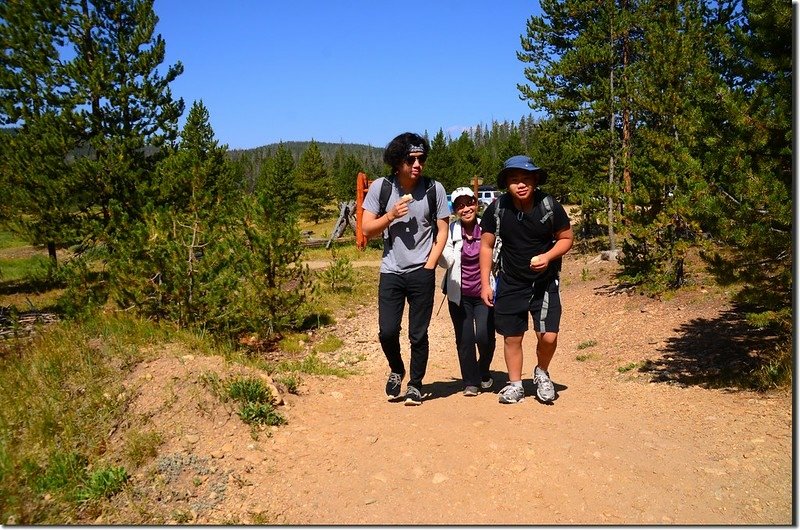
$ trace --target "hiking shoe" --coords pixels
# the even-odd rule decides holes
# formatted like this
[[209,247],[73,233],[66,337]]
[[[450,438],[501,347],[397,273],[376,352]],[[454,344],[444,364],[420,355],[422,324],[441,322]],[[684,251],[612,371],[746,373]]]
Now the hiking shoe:
[[386,385],[386,394],[389,400],[397,398],[400,394],[401,390],[401,384],[403,376],[400,374],[392,372],[389,376]]
[[541,369],[540,367],[536,366],[533,375],[533,380],[536,387],[536,396],[543,402],[552,402],[555,398],[555,389],[547,371]]
[[408,386],[405,396],[405,406],[412,406],[421,405],[422,397],[420,391],[416,388],[412,386]]
[[468,397],[477,396],[478,394],[478,387],[476,386],[468,385],[470,386],[466,386],[463,392],[463,395]]
[[511,404],[520,402],[524,397],[524,390],[522,386],[516,386],[511,384],[507,384],[500,392],[499,395],[499,402],[503,404]]
[[486,390],[493,388],[494,381],[493,380],[490,376],[487,380],[483,381],[481,381],[480,385],[481,389]]

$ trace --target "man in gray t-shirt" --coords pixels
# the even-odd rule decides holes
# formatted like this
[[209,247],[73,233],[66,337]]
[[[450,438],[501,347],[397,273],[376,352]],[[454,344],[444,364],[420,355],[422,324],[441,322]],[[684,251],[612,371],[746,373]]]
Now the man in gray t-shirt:
[[[384,251],[380,270],[379,293],[379,338],[391,372],[386,385],[386,394],[391,400],[399,397],[406,370],[401,356],[400,339],[401,323],[406,299],[409,305],[410,376],[405,397],[406,405],[421,405],[422,380],[426,371],[429,349],[428,328],[432,314],[435,289],[435,266],[446,242],[450,214],[443,186],[434,180],[428,182],[435,188],[436,211],[431,214],[425,184],[428,180],[421,175],[429,149],[428,141],[415,133],[402,133],[388,144],[384,153],[384,161],[392,168],[393,176],[376,179],[370,186],[363,204],[362,226],[366,237],[373,237],[384,232]],[[383,210],[380,203],[381,190],[387,178],[391,184],[391,192]],[[433,222],[439,227],[435,242],[433,238]]]

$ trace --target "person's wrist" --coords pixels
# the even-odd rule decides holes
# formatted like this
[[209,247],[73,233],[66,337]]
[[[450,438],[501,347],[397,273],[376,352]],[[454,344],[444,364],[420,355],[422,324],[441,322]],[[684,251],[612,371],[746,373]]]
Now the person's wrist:
[[389,212],[386,213],[387,220],[388,220],[390,224],[393,220],[391,217]]

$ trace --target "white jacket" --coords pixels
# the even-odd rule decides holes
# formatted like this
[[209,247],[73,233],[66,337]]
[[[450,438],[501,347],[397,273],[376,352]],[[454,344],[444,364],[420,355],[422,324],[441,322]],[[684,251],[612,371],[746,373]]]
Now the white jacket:
[[447,269],[442,284],[442,289],[447,293],[447,297],[449,301],[455,304],[460,305],[462,293],[461,286],[461,259],[463,242],[461,221],[457,219],[450,224],[449,229],[449,236],[443,252],[438,261],[439,266]]

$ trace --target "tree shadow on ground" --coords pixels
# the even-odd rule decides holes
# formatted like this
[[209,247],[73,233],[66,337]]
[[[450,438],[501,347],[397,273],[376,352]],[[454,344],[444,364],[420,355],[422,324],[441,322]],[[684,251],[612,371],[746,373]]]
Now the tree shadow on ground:
[[662,354],[661,358],[647,360],[639,371],[650,375],[652,381],[687,386],[699,386],[708,388],[739,387],[746,382],[747,375],[764,362],[763,352],[772,350],[777,344],[777,337],[767,331],[756,330],[746,322],[744,312],[735,308],[723,312],[715,319],[698,318],[681,325],[663,348],[658,349]]

